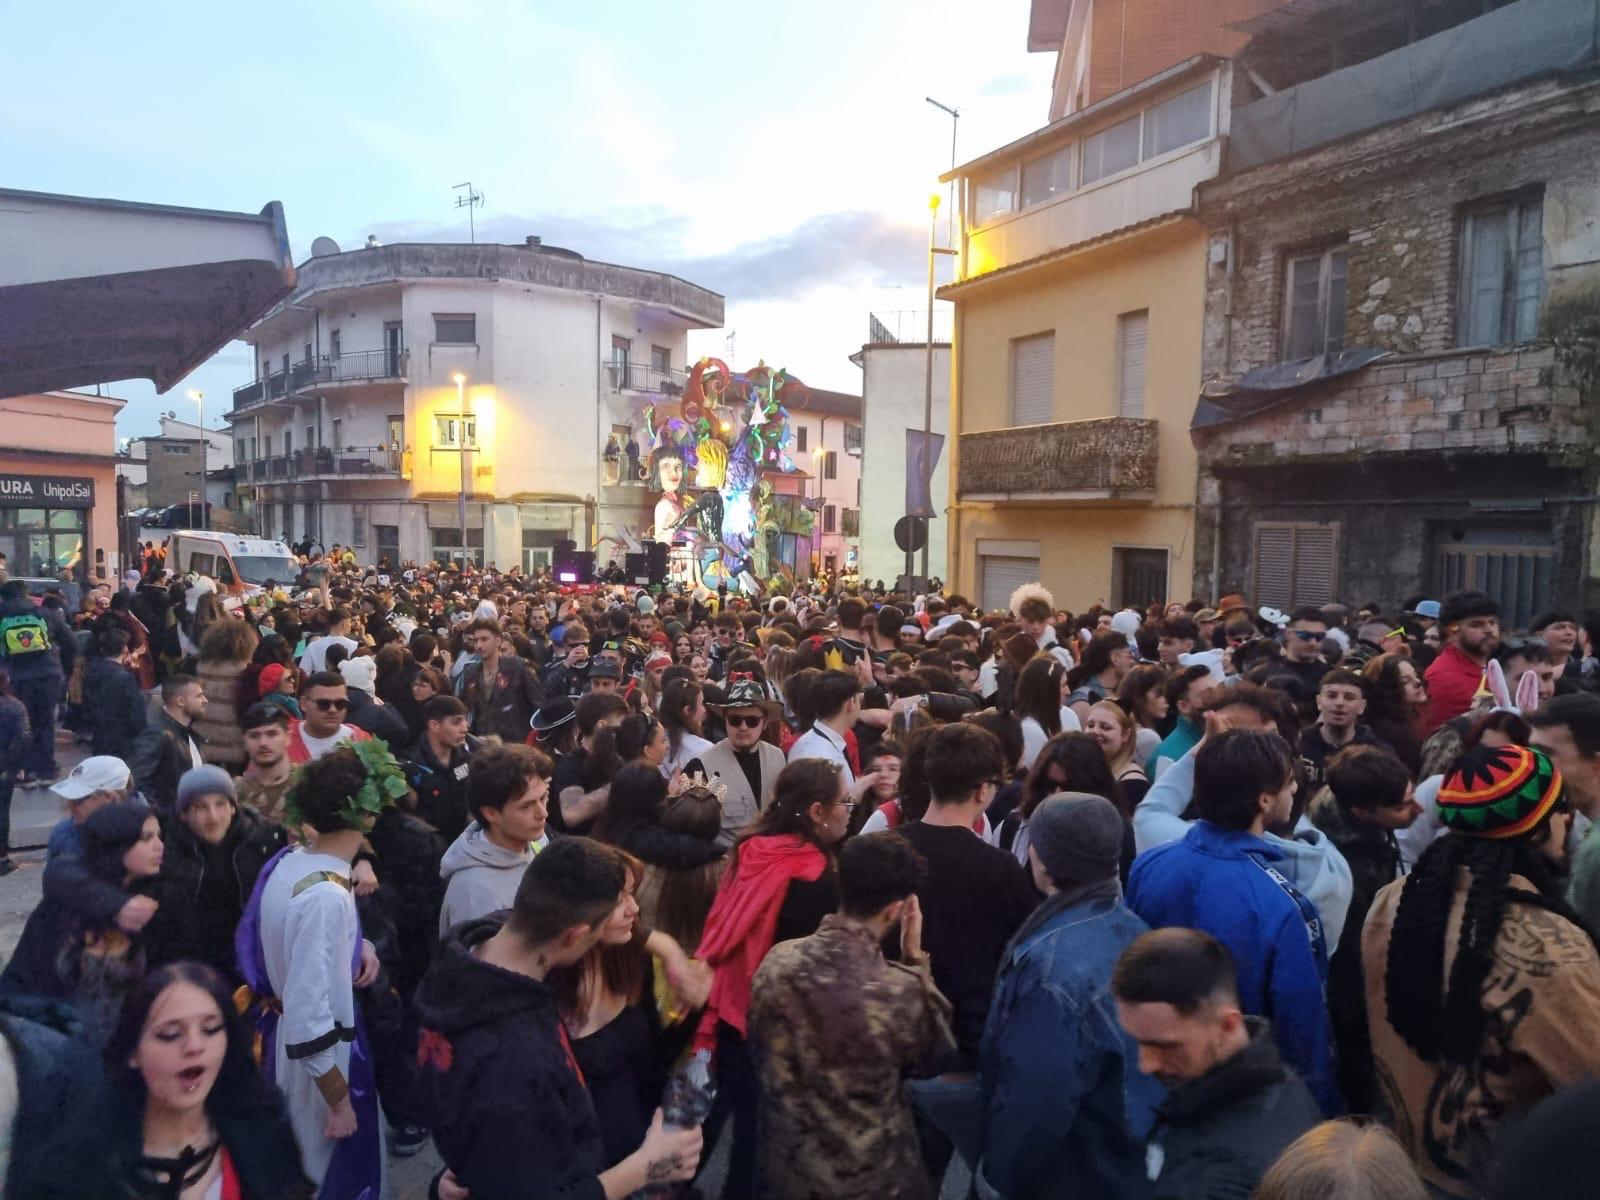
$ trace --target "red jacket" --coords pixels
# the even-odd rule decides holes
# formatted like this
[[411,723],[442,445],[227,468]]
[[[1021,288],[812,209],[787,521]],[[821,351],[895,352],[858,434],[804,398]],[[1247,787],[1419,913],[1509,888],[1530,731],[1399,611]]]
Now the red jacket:
[[1468,656],[1453,643],[1446,645],[1424,674],[1429,694],[1429,707],[1423,736],[1430,734],[1444,724],[1468,711],[1472,706],[1473,698],[1484,681],[1484,666]]

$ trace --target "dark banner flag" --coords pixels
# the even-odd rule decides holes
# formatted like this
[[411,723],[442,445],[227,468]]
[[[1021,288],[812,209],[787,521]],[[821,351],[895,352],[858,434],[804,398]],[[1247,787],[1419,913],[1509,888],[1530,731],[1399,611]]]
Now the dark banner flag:
[[906,433],[907,462],[906,479],[906,515],[935,518],[939,513],[932,504],[931,479],[942,451],[944,435],[908,429]]

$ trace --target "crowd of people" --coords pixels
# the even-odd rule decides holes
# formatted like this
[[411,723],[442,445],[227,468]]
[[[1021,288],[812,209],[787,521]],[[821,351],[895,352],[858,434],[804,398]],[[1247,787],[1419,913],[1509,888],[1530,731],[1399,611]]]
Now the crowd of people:
[[[1587,1196],[1592,1168],[1579,1128],[1600,1101],[1600,834],[1600,614],[1546,613],[1514,640],[1485,594],[1279,611],[1233,597],[1072,615],[1035,583],[989,613],[959,595],[805,583],[764,599],[619,586],[559,587],[547,578],[445,565],[362,566],[337,546],[287,592],[232,596],[208,579],[171,579],[158,562],[85,593],[81,611],[0,586],[0,831],[17,787],[50,787],[66,809],[49,838],[40,900],[0,978],[0,1122],[4,1196],[379,1200],[389,1157],[437,1147],[439,1198],[711,1195],[704,1165],[719,1145],[722,1197],[932,1197],[957,1159],[976,1197],[1338,1200]],[[58,719],[89,751],[66,775],[55,762]]]

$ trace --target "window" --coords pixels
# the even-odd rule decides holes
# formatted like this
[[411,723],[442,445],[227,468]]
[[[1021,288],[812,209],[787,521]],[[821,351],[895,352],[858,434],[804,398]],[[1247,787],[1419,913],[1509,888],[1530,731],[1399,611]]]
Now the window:
[[313,345],[310,341],[303,344],[303,361],[310,362],[313,358]]
[[234,444],[236,463],[243,464],[246,460],[246,445],[243,439],[237,439]]
[[1083,163],[1081,175],[1084,186],[1136,165],[1140,156],[1140,114],[1135,115],[1085,139],[1082,146]]
[[830,534],[837,532],[837,508],[833,505],[825,505],[823,511],[823,533]]
[[844,428],[843,442],[846,452],[861,452],[863,441],[862,430],[860,425],[846,424]]
[[463,416],[456,414],[437,414],[435,420],[434,449],[477,449],[476,434],[476,418],[472,415]]
[[978,179],[974,185],[972,221],[974,225],[981,225],[996,216],[1013,211],[1016,206],[1016,167],[1008,166],[993,175]]
[[1343,350],[1345,340],[1347,246],[1339,245],[1319,252],[1291,257],[1286,267],[1283,358],[1288,362]]
[[1118,360],[1119,416],[1127,418],[1144,418],[1147,370],[1148,309],[1119,315],[1118,320]]
[[257,438],[251,437],[248,441],[249,451],[248,456],[251,461],[256,461],[258,457],[257,451],[258,449]]
[[978,559],[980,582],[981,606],[986,611],[1006,611],[1014,591],[1025,584],[1037,582],[1041,579],[1040,562],[1037,557],[1020,557],[980,554]]
[[664,373],[671,372],[671,350],[667,347],[652,345],[651,350],[651,366],[653,371]]
[[341,331],[337,329],[330,330],[330,339],[329,344],[331,357],[337,358],[341,353]]
[[264,457],[269,459],[273,456],[272,447],[273,436],[269,434],[265,436],[263,440],[264,450]]
[[612,361],[617,364],[625,365],[630,361],[631,339],[613,334],[612,341]]
[[1115,603],[1121,607],[1144,611],[1153,603],[1164,601],[1168,595],[1168,550],[1156,548],[1113,547],[1113,582],[1116,589]]
[[293,440],[292,431],[285,430],[283,436],[283,453],[285,458],[292,457],[293,451]]
[[166,442],[168,443],[163,443],[163,450],[165,454],[187,456],[191,453],[191,447],[187,444]]
[[795,445],[796,451],[803,454],[807,451],[808,429],[805,425],[798,425],[795,430]]
[[318,443],[317,434],[317,427],[314,425],[308,425],[305,429],[305,445],[308,450],[315,448]]
[[1444,593],[1466,590],[1484,591],[1500,605],[1503,628],[1526,628],[1538,613],[1553,607],[1552,540],[1549,529],[1490,528],[1452,530],[1437,546],[1437,580]]
[[1323,605],[1334,602],[1337,596],[1337,577],[1339,525],[1292,522],[1257,522],[1253,528],[1255,581],[1251,593],[1257,604],[1266,604],[1288,611],[1303,605]]
[[849,538],[860,537],[860,510],[856,508],[845,508],[842,514],[842,532],[845,537]]
[[1011,423],[1016,426],[1050,423],[1053,417],[1054,337],[1052,333],[1012,340]]
[[1457,344],[1471,346],[1500,344],[1530,340],[1536,335],[1543,284],[1542,198],[1536,197],[1498,203],[1467,212],[1462,227],[1460,303]]
[[1153,106],[1144,113],[1143,158],[1150,159],[1192,143],[1206,139],[1211,133],[1211,85],[1209,81]]
[[343,445],[342,418],[336,418],[332,420],[332,447],[335,452],[342,451]]
[[351,546],[356,547],[365,547],[367,536],[367,506],[363,504],[353,504],[351,509],[352,513],[351,522]]
[[435,331],[434,342],[444,344],[476,344],[476,321],[475,314],[434,313]]
[[466,539],[463,545],[460,528],[429,528],[432,556],[435,561],[442,562],[469,560],[479,566],[483,565],[483,530],[469,528],[466,532]]
[[832,450],[826,450],[823,456],[823,479],[837,479],[837,452]]
[[1021,203],[1023,208],[1038,204],[1071,191],[1074,185],[1073,174],[1076,146],[1069,145],[1043,157],[1024,163],[1022,167]]

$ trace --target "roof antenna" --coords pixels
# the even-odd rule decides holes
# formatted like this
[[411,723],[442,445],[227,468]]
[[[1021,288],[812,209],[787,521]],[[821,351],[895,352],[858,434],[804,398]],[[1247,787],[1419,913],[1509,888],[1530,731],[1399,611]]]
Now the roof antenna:
[[453,186],[453,190],[460,192],[465,188],[465,195],[456,196],[454,206],[459,209],[464,207],[468,209],[469,217],[469,234],[471,242],[475,244],[475,229],[474,210],[484,204],[484,194],[475,190],[471,182],[467,181]]

